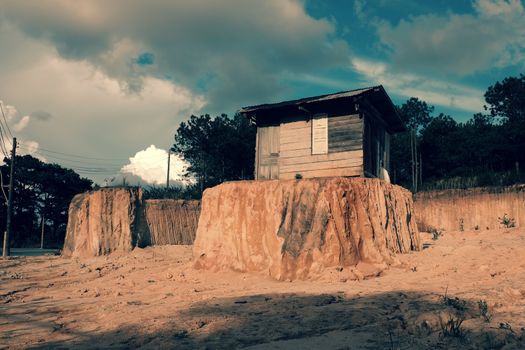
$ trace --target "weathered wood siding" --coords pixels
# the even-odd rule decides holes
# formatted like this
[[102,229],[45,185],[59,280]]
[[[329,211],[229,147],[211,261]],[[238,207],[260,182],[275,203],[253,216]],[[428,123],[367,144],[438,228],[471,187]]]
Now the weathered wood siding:
[[304,119],[283,119],[280,126],[280,135],[279,172],[279,179],[293,179],[298,173],[304,178],[335,176],[361,176],[363,172],[363,155],[362,144],[363,122],[358,115],[328,117],[328,154],[312,155],[312,121]]
[[257,156],[256,167],[257,165],[256,176],[257,179],[279,179],[279,167],[278,162],[279,160],[280,126],[265,126],[263,127],[258,127],[257,132],[257,151],[256,158]]
[[329,134],[328,141],[328,147],[329,153],[352,151],[363,150],[363,119],[356,115],[351,115],[349,116],[342,116],[332,117],[328,119],[328,130]]
[[376,177],[384,179],[383,168],[388,171],[390,167],[390,135],[386,130],[383,124],[371,115],[367,114],[364,119],[364,135],[363,144],[365,157],[364,162],[364,167],[365,175],[371,177]]

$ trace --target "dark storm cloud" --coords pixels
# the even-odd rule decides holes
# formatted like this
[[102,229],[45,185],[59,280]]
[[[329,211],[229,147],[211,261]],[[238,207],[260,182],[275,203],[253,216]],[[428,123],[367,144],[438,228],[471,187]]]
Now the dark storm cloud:
[[37,120],[43,121],[47,121],[51,119],[52,117],[52,116],[49,112],[41,110],[39,110],[31,113],[30,112],[30,117]]

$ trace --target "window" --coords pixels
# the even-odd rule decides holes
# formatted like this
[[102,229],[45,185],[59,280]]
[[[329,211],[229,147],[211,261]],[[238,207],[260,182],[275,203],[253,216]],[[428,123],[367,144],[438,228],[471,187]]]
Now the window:
[[328,154],[328,120],[327,115],[318,115],[313,117],[312,122],[312,154]]

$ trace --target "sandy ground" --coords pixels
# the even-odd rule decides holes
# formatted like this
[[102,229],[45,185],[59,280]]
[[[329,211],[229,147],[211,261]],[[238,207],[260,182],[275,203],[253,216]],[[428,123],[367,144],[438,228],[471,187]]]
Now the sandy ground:
[[[425,249],[420,252],[399,256],[400,264],[381,273],[379,277],[356,280],[347,280],[347,269],[328,271],[323,278],[311,281],[278,282],[259,274],[199,271],[192,268],[190,246],[162,246],[136,250],[129,254],[80,260],[49,256],[14,258],[0,261],[0,348],[82,348],[227,349],[245,347],[256,349],[418,349],[482,348],[491,349],[525,349],[525,229],[503,230],[446,233],[436,241],[430,239],[431,235],[423,233]],[[479,300],[486,302],[487,313],[480,312]]]

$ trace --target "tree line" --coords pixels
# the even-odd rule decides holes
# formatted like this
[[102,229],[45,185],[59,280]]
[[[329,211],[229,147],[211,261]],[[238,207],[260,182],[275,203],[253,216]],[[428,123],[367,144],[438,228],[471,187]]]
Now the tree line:
[[434,107],[416,98],[411,98],[399,107],[400,114],[409,131],[394,136],[391,143],[391,176],[395,182],[413,190],[456,188],[483,186],[504,186],[525,181],[525,77],[522,73],[519,77],[510,77],[489,87],[484,94],[486,104],[484,112],[477,113],[465,122],[458,122],[450,116],[442,113],[434,115]]
[[[69,204],[74,195],[90,190],[92,186],[92,181],[81,177],[71,169],[64,168],[56,164],[49,164],[29,155],[16,156],[13,180],[13,205],[11,247],[40,247],[42,232],[44,232],[44,247],[51,248],[57,248],[62,246],[66,230]],[[4,164],[0,166],[1,178],[1,184],[5,187],[0,193],[0,227],[4,230],[6,226],[7,200],[7,190],[6,186],[9,182],[11,159],[5,157]]]

